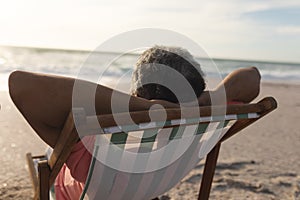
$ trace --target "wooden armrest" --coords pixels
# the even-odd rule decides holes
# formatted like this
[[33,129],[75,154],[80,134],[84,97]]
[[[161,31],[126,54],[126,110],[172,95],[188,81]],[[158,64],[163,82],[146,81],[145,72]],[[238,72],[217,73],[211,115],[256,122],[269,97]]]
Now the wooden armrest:
[[49,168],[50,168],[49,187],[54,183],[55,179],[63,165],[66,161],[70,154],[74,145],[76,144],[79,139],[79,137],[76,131],[73,119],[73,115],[71,111],[65,123],[65,125],[55,146],[48,162]]

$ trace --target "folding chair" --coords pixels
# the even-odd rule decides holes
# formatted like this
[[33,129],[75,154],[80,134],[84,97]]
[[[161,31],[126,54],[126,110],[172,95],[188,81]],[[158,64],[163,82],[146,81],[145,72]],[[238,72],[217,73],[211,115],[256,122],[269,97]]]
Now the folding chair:
[[[166,120],[153,121],[147,111],[130,112],[134,124],[127,124],[127,120],[121,120],[127,113],[119,113],[111,115],[86,116],[83,109],[75,109],[69,114],[59,139],[49,159],[43,158],[38,164],[38,173],[35,172],[31,154],[27,154],[27,158],[35,193],[34,199],[49,199],[49,190],[53,184],[61,168],[66,161],[73,147],[79,139],[77,132],[84,133],[83,136],[96,138],[93,155],[85,185],[81,198],[96,199],[152,199],[166,192],[180,181],[189,171],[193,169],[202,158],[206,156],[204,171],[199,192],[198,199],[204,200],[209,198],[213,178],[221,143],[278,107],[276,101],[273,97],[267,97],[257,103],[240,105],[192,107],[161,110],[152,110],[154,116],[166,116]],[[122,185],[118,184],[121,179]]]

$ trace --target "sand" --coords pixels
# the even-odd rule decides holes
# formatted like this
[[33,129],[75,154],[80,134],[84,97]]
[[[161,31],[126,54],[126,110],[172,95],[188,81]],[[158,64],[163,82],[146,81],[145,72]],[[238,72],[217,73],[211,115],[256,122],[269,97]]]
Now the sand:
[[[267,96],[274,96],[278,102],[278,109],[249,127],[223,144],[221,150],[211,192],[210,199],[300,199],[300,114],[300,85],[272,83],[262,83],[261,93],[257,100]],[[0,144],[0,159],[1,163],[0,172],[0,199],[29,199],[33,196],[31,185],[26,166],[25,155],[26,152],[31,152],[36,155],[44,152],[46,145],[35,135],[34,131],[30,128],[16,109],[9,98],[7,92],[0,92],[0,103],[2,106],[0,113],[0,125],[1,129]],[[203,162],[200,162],[194,170],[175,187],[160,198],[162,199],[196,199],[203,168]]]

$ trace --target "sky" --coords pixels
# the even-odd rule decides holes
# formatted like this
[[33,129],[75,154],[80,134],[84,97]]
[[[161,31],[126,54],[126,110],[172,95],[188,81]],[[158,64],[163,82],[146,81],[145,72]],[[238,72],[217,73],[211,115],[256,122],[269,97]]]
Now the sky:
[[99,45],[113,36],[128,31],[140,28],[161,28],[171,30],[184,35],[195,41],[204,48],[209,56],[216,58],[243,59],[290,62],[300,63],[300,0],[229,0],[225,1],[219,0],[210,1],[192,0],[177,1],[169,0],[88,0],[0,0],[0,45],[26,46],[52,48],[93,50]]

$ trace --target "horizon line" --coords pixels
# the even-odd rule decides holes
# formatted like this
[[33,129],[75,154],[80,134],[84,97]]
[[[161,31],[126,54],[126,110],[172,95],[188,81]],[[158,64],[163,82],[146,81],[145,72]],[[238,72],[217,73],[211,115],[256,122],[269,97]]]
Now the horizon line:
[[[240,58],[233,58],[215,57],[214,57],[209,58],[213,60],[224,61],[236,61],[249,62],[264,63],[283,64],[300,65],[300,60],[299,62],[289,61],[267,60],[269,59],[264,60],[258,59],[259,60],[254,59]],[[36,49],[42,51],[60,51],[79,52],[83,52],[87,53],[92,52],[92,50],[86,49],[76,49],[66,48],[50,47],[46,47],[26,46],[6,45],[1,45],[0,43],[0,47],[11,48],[19,48]],[[120,52],[114,51],[96,51],[97,53],[112,54],[120,54]],[[140,55],[137,53],[130,52],[132,53],[126,53],[124,54],[131,55]],[[210,59],[197,56],[195,56],[195,58],[202,59]]]

